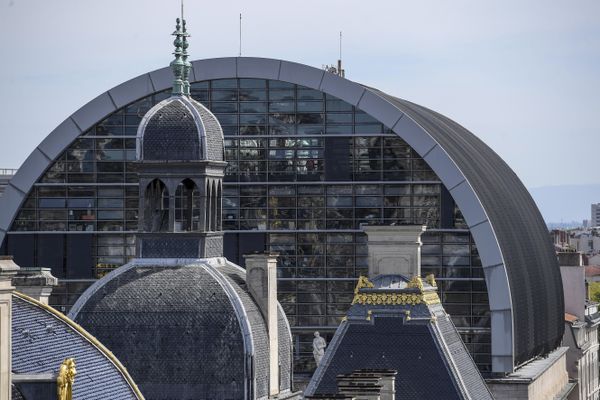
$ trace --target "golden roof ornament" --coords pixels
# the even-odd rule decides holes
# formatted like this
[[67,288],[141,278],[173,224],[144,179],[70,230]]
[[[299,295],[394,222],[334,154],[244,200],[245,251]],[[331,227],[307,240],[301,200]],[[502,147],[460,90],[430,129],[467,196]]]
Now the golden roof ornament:
[[66,358],[60,366],[57,378],[57,396],[58,400],[72,400],[72,394],[73,386],[76,374],[77,374],[75,361],[74,358]]
[[359,290],[363,288],[373,288],[374,286],[372,282],[365,276],[361,275],[358,279],[358,281],[354,291],[355,294],[358,294]]
[[417,275],[416,275],[408,282],[407,287],[408,288],[415,288],[421,290],[419,291],[423,291],[424,287],[421,277],[420,277]]
[[437,283],[436,281],[433,273],[426,275],[426,278],[425,278],[428,284],[434,287],[437,287]]

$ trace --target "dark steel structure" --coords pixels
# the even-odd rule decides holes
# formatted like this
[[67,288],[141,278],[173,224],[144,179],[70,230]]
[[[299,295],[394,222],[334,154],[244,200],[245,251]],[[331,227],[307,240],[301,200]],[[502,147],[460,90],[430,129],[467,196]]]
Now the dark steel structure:
[[[330,335],[349,307],[356,277],[366,272],[366,240],[358,228],[361,223],[427,223],[429,230],[424,237],[422,273],[435,273],[443,303],[482,372],[509,372],[520,364],[557,346],[562,336],[563,299],[559,269],[542,218],[522,183],[504,162],[480,140],[454,122],[434,112],[322,70],[287,61],[242,57],[194,61],[190,77],[192,97],[205,105],[219,119],[225,138],[225,160],[229,163],[223,181],[223,220],[225,255],[233,262],[242,263],[241,254],[264,250],[280,252],[279,296],[295,335],[296,371],[312,369],[310,343],[314,329]],[[139,170],[135,164],[136,132],[145,112],[168,96],[172,73],[166,68],[140,76],[105,92],[66,119],[32,153],[9,184],[0,202],[0,235],[3,254],[13,254],[20,265],[51,267],[62,284],[50,301],[67,310],[86,287],[108,271],[128,262],[134,256],[138,224]]]

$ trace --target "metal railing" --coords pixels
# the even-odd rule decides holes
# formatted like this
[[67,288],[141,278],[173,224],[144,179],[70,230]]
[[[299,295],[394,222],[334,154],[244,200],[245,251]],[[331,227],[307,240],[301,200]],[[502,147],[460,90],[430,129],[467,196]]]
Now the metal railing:
[[15,175],[18,169],[12,168],[0,168],[0,175]]

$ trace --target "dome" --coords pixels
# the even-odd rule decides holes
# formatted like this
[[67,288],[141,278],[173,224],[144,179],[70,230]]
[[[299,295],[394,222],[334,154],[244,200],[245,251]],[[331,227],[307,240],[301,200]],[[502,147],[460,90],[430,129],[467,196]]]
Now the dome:
[[[146,398],[154,399],[197,398],[200,393],[210,393],[212,398],[234,399],[267,397],[269,387],[269,342],[265,318],[247,290],[244,269],[221,258],[190,260],[172,259],[136,260],[112,272],[90,287],[77,302],[70,313],[71,317],[107,346],[124,364]],[[282,390],[291,389],[291,332],[282,308],[278,304],[280,382]],[[245,393],[255,393],[247,398]]]
[[200,161],[204,160],[223,161],[223,135],[221,127],[216,117],[205,107],[200,103],[185,95],[174,95],[151,108],[143,118],[138,129],[137,160],[156,161]]

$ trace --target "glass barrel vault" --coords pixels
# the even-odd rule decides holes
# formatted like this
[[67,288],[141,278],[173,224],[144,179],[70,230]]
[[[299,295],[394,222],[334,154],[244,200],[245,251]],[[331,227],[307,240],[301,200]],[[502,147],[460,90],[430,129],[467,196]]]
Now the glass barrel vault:
[[[490,318],[487,290],[477,248],[452,197],[424,160],[397,135],[377,120],[348,103],[319,91],[281,81],[254,79],[222,79],[192,83],[192,97],[204,104],[216,115],[223,127],[227,166],[223,196],[223,227],[225,231],[225,256],[243,266],[243,254],[266,250],[279,253],[279,299],[289,319],[294,334],[295,372],[313,371],[312,334],[316,329],[329,341],[352,299],[356,278],[367,271],[366,237],[359,231],[360,224],[414,223],[428,225],[428,230],[423,237],[422,274],[435,273],[444,307],[452,317],[475,361],[483,373],[491,371]],[[65,312],[94,280],[125,263],[135,255],[135,235],[137,231],[138,189],[135,160],[136,134],[141,118],[153,105],[169,96],[168,90],[141,99],[115,112],[76,139],[54,162],[34,186],[20,210],[2,246],[2,254],[12,254],[21,266],[49,267],[61,281],[51,297],[51,304]]]

